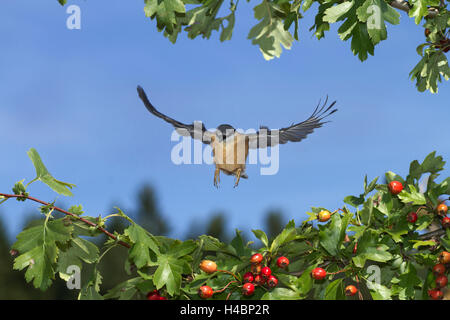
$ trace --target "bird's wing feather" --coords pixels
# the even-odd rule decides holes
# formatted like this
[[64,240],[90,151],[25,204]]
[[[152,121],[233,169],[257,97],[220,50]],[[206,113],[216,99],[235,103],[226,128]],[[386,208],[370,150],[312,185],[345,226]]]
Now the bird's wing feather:
[[302,122],[296,124],[292,124],[291,126],[277,130],[270,130],[265,127],[261,127],[259,132],[247,135],[249,139],[249,147],[252,149],[259,148],[263,148],[280,144],[284,144],[289,141],[298,142],[306,138],[308,134],[312,133],[316,127],[317,129],[329,121],[321,122],[323,119],[337,111],[337,109],[332,109],[336,102],[337,101],[332,102],[327,108],[328,96],[322,106],[320,106],[320,100],[313,113],[309,118]]
[[208,144],[211,142],[211,136],[214,134],[206,129],[203,123],[196,124],[185,124],[167,116],[160,112],[152,105],[147,96],[144,90],[141,86],[137,87],[138,94],[140,98],[149,112],[158,117],[173,125],[178,134],[185,136],[190,136],[195,139],[201,140],[203,143]]

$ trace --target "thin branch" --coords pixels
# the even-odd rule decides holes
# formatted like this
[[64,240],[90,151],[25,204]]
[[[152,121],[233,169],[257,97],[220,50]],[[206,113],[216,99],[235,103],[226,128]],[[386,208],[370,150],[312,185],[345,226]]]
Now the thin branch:
[[[85,223],[86,224],[96,228],[112,239],[117,241],[117,236],[116,236],[97,224],[85,219],[65,210],[55,206],[52,206],[51,204],[30,196],[21,195],[9,194],[0,193],[0,197],[1,196],[7,199],[12,198],[18,198],[27,199],[41,204],[47,206],[52,210],[55,210],[64,214],[75,218]],[[119,240],[118,243],[123,246],[127,248],[128,248],[132,247],[127,243],[123,241]]]
[[[401,10],[407,13],[409,13],[410,9],[411,9],[410,5],[407,1],[401,0],[394,0],[389,3],[392,7]],[[433,8],[429,8],[429,13],[427,17],[434,17],[436,16],[438,12],[437,10]]]
[[436,237],[440,237],[446,234],[446,231],[443,229],[437,229],[439,230],[432,231],[419,236],[419,239],[423,240],[426,239],[430,239]]

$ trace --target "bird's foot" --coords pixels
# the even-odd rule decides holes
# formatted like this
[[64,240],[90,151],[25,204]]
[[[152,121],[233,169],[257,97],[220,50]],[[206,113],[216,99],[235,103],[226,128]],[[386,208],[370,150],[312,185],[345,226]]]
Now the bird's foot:
[[217,188],[219,188],[220,178],[220,171],[218,170],[216,170],[214,176],[214,186]]

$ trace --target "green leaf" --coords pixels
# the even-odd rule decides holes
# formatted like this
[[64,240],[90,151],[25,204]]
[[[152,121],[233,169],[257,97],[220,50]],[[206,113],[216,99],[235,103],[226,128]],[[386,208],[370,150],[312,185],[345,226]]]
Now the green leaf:
[[165,30],[168,34],[172,34],[174,30],[177,23],[176,18],[177,13],[185,13],[185,8],[184,3],[180,0],[166,0],[162,1],[154,0],[145,0],[145,4],[144,11],[147,17],[154,18],[156,17],[158,30]]
[[34,288],[38,288],[44,291],[50,286],[54,277],[54,271],[53,267],[52,260],[54,260],[56,247],[45,248],[44,246],[36,246],[31,250],[24,253],[17,257],[15,260],[13,268],[16,270],[21,270],[28,267],[25,274],[25,278],[27,282],[33,281]]
[[54,191],[60,194],[67,196],[73,196],[72,192],[68,189],[72,189],[75,185],[57,180],[49,173],[47,169],[44,165],[39,155],[35,149],[31,148],[27,153],[33,163],[36,170],[36,178],[33,180],[39,180],[46,184]]
[[139,268],[150,264],[151,260],[150,251],[156,254],[160,254],[157,242],[154,237],[149,234],[145,229],[136,224],[132,224],[126,229],[124,233],[129,237],[133,244],[129,251],[129,257],[135,264]]
[[71,237],[72,227],[65,225],[62,219],[59,219],[38,225],[24,230],[17,237],[17,241],[13,244],[12,248],[18,251],[21,254],[15,259],[13,268],[16,270],[22,270],[27,267],[25,278],[27,282],[33,281],[34,286],[44,291],[50,286],[54,277],[56,260],[58,256],[59,250],[56,244],[57,242],[63,244],[69,241]]
[[103,296],[99,293],[100,291],[100,286],[102,282],[102,277],[100,273],[97,269],[96,266],[92,271],[91,276],[90,274],[89,280],[81,289],[78,298],[80,300],[104,300]]
[[410,192],[403,190],[398,194],[398,198],[404,203],[411,203],[414,205],[422,205],[426,204],[426,200],[425,195],[417,191],[414,185],[408,185],[410,190]]
[[272,254],[275,254],[280,247],[285,244],[295,239],[296,235],[295,222],[294,220],[290,220],[286,226],[282,231],[273,241],[271,245],[270,250]]
[[325,10],[325,14],[323,20],[324,21],[331,23],[333,23],[337,21],[343,16],[353,7],[354,3],[354,1],[347,1],[331,7]]
[[187,240],[183,242],[177,242],[172,245],[167,254],[173,257],[174,258],[180,258],[189,254],[194,251],[197,247],[197,244],[192,240]]
[[399,24],[400,20],[400,14],[383,0],[366,0],[362,6],[357,9],[357,14],[359,21],[366,23],[368,33],[374,45],[387,38],[387,32],[385,22],[386,21],[392,24]]
[[380,262],[384,262],[388,261],[392,259],[392,255],[388,251],[389,247],[387,245],[378,243],[377,239],[378,235],[374,232],[369,230],[366,230],[358,242],[358,247],[357,256],[353,257],[353,261],[357,267],[361,268],[364,267],[366,260],[370,260]]
[[414,17],[415,23],[419,24],[421,20],[429,14],[428,6],[439,6],[439,0],[410,0],[412,7],[409,11],[408,13],[409,17]]
[[351,218],[352,214],[346,214],[341,220],[341,216],[338,214],[332,214],[331,222],[324,226],[319,226],[320,230],[319,233],[320,245],[331,255],[336,257],[339,253],[339,249],[345,236],[345,231]]
[[364,199],[363,195],[360,195],[360,197],[350,196],[352,195],[345,197],[343,201],[348,204],[356,208],[357,207],[362,204],[364,203]]
[[181,285],[181,274],[183,270],[183,266],[181,261],[168,255],[164,254],[160,254],[156,263],[158,267],[153,276],[154,284],[158,290],[164,286],[166,286],[167,291],[171,296],[175,294],[179,294]]
[[432,240],[423,241],[421,240],[411,240],[409,241],[414,243],[413,248],[416,249],[417,249],[422,246],[432,246],[436,245],[436,242]]
[[265,232],[261,230],[252,230],[253,234],[263,243],[264,247],[268,248],[269,246],[269,244],[267,236]]
[[82,269],[82,262],[86,263],[91,264],[97,261],[99,253],[98,247],[91,242],[81,238],[76,237],[71,240],[67,249],[61,251],[59,254],[56,271],[58,272],[61,278],[67,281],[72,275],[67,273],[68,267],[75,265]]
[[327,300],[341,300],[345,299],[344,289],[343,287],[342,278],[341,278],[331,282],[327,287],[325,291],[324,299]]
[[255,16],[256,20],[261,20],[258,24],[251,29],[248,35],[248,39],[252,39],[252,44],[258,45],[261,52],[262,52],[264,59],[269,60],[273,59],[275,57],[280,57],[282,50],[282,46],[286,49],[290,49],[294,40],[289,31],[285,30],[283,20],[277,17],[274,12],[273,3],[263,0],[263,2],[254,8]]
[[140,284],[141,285],[144,281],[145,280],[139,277],[129,279],[119,284],[113,288],[107,291],[109,292],[102,297],[105,299],[111,299],[116,298],[120,300],[129,300],[133,299],[138,291],[137,288]]
[[84,213],[82,205],[73,205],[75,206],[71,206],[68,210],[68,212],[69,212],[75,215],[79,216],[83,214]]
[[227,27],[223,28],[220,37],[220,41],[224,41],[229,40],[231,39],[233,30],[235,25],[235,15],[234,10],[231,14],[223,19],[228,21],[228,23]]
[[299,293],[303,296],[306,296],[312,288],[313,286],[313,279],[311,276],[311,271],[318,265],[312,265],[306,269],[298,279],[296,284],[297,284],[298,289]]
[[261,300],[298,300],[300,297],[299,293],[290,289],[284,288],[276,288],[271,291],[266,292],[261,298]]
[[67,2],[67,0],[58,0],[58,1],[63,7]]
[[383,285],[379,283],[375,282],[366,281],[367,286],[370,291],[373,300],[392,300],[391,296],[392,294],[390,289]]
[[448,64],[447,58],[443,52],[432,48],[427,48],[422,58],[409,74],[412,81],[416,80],[416,85],[417,89],[421,92],[428,90],[432,93],[438,93],[438,82],[442,82],[442,77],[447,81],[450,77],[450,68]]

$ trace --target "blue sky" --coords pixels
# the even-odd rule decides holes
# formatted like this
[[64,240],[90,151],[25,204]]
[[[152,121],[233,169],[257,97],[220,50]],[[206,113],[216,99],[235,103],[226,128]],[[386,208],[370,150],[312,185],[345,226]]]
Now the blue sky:
[[[340,207],[345,196],[361,192],[365,173],[371,179],[389,170],[405,176],[412,160],[421,160],[434,149],[446,160],[450,159],[450,134],[448,127],[450,94],[447,83],[441,84],[439,94],[419,93],[407,75],[420,58],[414,48],[424,41],[423,30],[402,12],[400,26],[388,26],[389,39],[375,48],[375,56],[362,63],[350,51],[350,43],[339,41],[335,25],[322,41],[316,40],[308,30],[313,23],[312,9],[300,23],[300,39],[278,59],[265,61],[257,48],[245,37],[256,22],[252,16],[252,8],[257,2],[240,2],[232,41],[220,43],[216,34],[209,40],[189,40],[183,35],[174,46],[156,30],[155,22],[144,16],[143,1],[98,0],[94,1],[68,1],[81,7],[82,30],[67,30],[66,25],[67,12],[55,1],[29,1],[25,3],[9,0],[0,4],[0,30],[2,42],[0,56],[0,191],[8,192],[17,180],[34,178],[34,170],[25,152],[32,147],[36,148],[52,174],[58,179],[76,184],[73,198],[61,199],[67,205],[82,204],[89,215],[106,215],[112,203],[118,204],[125,210],[134,206],[137,191],[143,183],[151,183],[157,190],[160,208],[169,221],[174,238],[184,236],[192,221],[204,222],[215,211],[226,211],[229,230],[262,228],[264,213],[273,207],[283,210],[286,219],[304,220],[311,206]],[[220,190],[213,187],[213,165],[175,165],[170,161],[172,127],[150,115],[137,97],[136,86],[141,84],[158,110],[186,123],[201,119],[208,129],[227,122],[238,128],[257,128],[261,125],[279,128],[308,117],[320,98],[328,94],[339,109],[328,123],[300,143],[290,143],[280,147],[280,169],[277,175],[261,176],[258,165],[248,165],[249,180],[242,180],[238,188],[233,189],[233,177],[222,176]],[[34,204],[9,201],[0,208],[11,238],[18,233]],[[33,184],[29,191],[35,196],[51,202],[55,196],[45,185]]]

